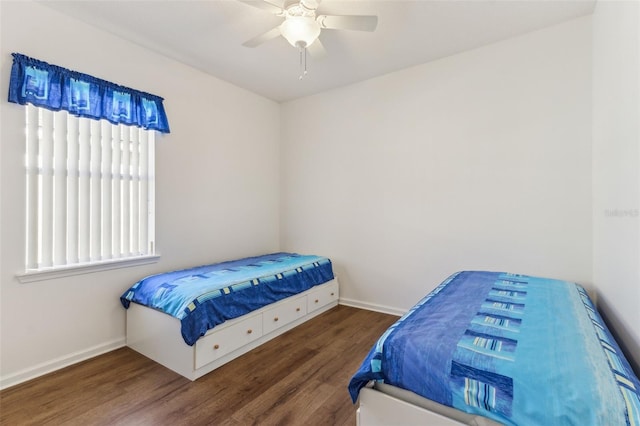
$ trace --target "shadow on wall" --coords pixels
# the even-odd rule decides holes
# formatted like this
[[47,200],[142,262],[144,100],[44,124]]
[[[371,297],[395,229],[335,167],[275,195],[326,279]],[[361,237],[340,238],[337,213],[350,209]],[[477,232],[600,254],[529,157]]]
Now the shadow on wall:
[[610,306],[605,298],[599,295],[598,300],[598,311],[629,362],[636,376],[640,377],[640,342],[635,341],[635,339],[625,327],[617,315],[615,310]]

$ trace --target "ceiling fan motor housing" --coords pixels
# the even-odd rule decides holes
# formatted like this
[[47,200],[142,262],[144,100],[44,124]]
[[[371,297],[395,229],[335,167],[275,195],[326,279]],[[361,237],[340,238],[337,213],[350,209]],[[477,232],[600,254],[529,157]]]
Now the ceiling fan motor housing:
[[[288,13],[295,14],[307,12],[306,13],[314,14],[320,3],[316,0],[287,0],[284,2],[283,9]],[[295,9],[301,9],[299,11]]]

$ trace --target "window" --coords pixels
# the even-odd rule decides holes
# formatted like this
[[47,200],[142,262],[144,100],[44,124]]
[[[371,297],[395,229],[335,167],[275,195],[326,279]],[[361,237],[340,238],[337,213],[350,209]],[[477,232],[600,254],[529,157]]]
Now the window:
[[155,222],[154,217],[154,144],[155,132],[137,127],[78,117],[63,110],[53,111],[28,104],[26,108],[26,131],[27,215],[26,272],[32,272],[70,268],[76,266],[111,263],[127,259],[143,258],[154,255]]
[[12,53],[13,59],[9,88],[9,102],[26,106],[26,273],[17,275],[20,281],[27,282],[103,269],[153,262],[159,257],[155,255],[154,176],[154,156],[155,132],[170,133],[162,97],[126,87],[17,53]]

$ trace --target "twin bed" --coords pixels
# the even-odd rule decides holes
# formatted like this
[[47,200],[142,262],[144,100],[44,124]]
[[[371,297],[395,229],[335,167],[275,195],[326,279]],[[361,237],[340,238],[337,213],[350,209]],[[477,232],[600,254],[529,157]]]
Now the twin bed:
[[121,296],[121,303],[127,310],[127,346],[191,380],[196,379],[275,337],[337,305],[339,294],[338,283],[334,276],[331,261],[325,257],[290,253],[274,253],[150,276],[136,283]]
[[425,297],[386,331],[375,344],[349,383],[349,390],[354,403],[359,399],[358,421],[360,425],[381,424],[438,424],[577,425],[640,425],[640,383],[583,288],[575,283],[528,276],[492,272],[466,271],[452,275]]
[[[386,331],[374,345],[349,383],[348,389],[354,403],[359,402],[357,418],[359,425],[467,424],[476,425],[621,425],[640,426],[640,383],[583,288],[573,283],[529,276],[479,271],[462,271],[451,276],[426,296]],[[135,284],[121,296],[121,303],[127,308],[127,345],[139,352],[186,377],[193,380],[336,305],[339,291],[330,260],[324,257],[289,253],[276,253],[147,277]]]

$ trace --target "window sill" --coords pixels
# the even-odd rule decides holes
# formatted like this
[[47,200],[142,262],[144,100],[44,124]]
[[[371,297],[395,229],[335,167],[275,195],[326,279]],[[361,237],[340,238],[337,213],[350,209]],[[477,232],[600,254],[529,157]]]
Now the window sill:
[[29,271],[24,273],[16,274],[16,276],[21,283],[28,283],[47,280],[60,278],[77,275],[86,274],[102,271],[136,266],[154,263],[160,259],[160,255],[147,255],[121,259],[116,259],[91,263],[48,268],[48,269]]

